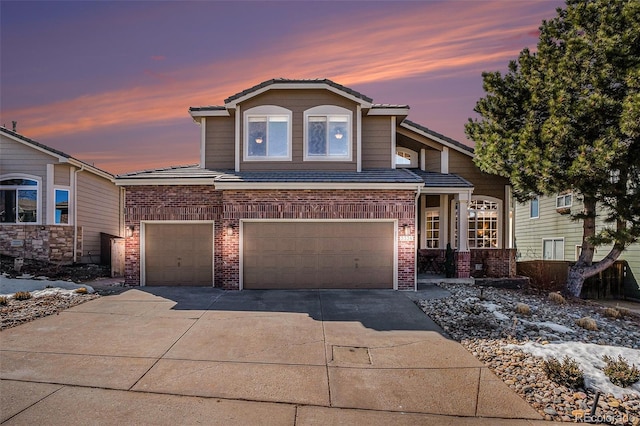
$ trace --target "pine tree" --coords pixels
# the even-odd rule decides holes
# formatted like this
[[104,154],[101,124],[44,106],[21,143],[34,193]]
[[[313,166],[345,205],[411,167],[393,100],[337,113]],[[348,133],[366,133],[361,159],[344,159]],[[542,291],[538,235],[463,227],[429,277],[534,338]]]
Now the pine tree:
[[[583,198],[584,210],[572,216],[583,223],[582,251],[577,262],[570,268],[566,291],[570,295],[579,296],[585,279],[609,267],[628,246],[640,239],[640,0],[566,0],[566,7],[557,9],[557,17],[542,22],[536,53],[524,48],[516,60],[509,62],[507,73],[487,72],[482,73],[485,96],[477,102],[475,110],[482,118],[469,120],[464,131],[476,144],[474,161],[483,171],[509,177],[517,200],[522,202],[539,195],[552,195],[569,189]],[[593,263],[595,246],[613,244],[611,251],[599,262]],[[595,227],[597,215],[603,215],[607,226],[597,233]]]

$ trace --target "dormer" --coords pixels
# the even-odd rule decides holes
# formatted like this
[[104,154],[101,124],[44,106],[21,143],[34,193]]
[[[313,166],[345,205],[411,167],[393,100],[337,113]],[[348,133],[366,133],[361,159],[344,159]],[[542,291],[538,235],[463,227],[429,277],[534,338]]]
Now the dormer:
[[408,115],[408,106],[374,104],[371,99],[355,91],[328,80],[298,80],[274,79],[259,84],[225,99],[223,106],[198,107],[190,108],[190,114],[201,127],[201,167],[214,170],[257,171],[292,170],[315,170],[360,171],[364,168],[394,168],[395,156],[393,152],[396,125]]

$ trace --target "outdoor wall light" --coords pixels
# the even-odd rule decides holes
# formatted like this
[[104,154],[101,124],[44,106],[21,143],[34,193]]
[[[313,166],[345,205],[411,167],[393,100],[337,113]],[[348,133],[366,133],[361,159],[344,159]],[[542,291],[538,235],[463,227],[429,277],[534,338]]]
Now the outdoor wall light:
[[227,227],[227,228],[226,232],[228,236],[233,236],[233,228],[231,227]]
[[409,225],[405,224],[403,225],[402,226],[402,234],[405,235],[409,235],[410,227]]
[[126,237],[132,237],[134,232],[135,227],[134,225],[130,225],[126,227]]

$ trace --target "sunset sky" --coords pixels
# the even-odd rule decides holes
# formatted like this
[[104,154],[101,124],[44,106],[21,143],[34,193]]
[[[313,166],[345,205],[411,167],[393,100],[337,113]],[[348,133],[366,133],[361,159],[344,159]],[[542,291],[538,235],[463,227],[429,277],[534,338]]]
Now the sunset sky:
[[0,123],[11,129],[11,120],[18,121],[17,132],[114,173],[198,162],[199,128],[187,113],[190,106],[222,105],[225,98],[270,78],[327,78],[365,94],[378,103],[409,104],[409,119],[469,145],[463,129],[478,99],[483,96],[481,71],[504,70],[524,47],[535,48],[538,28],[543,19],[552,19],[563,1],[337,1],[260,1],[129,1],[111,2],[77,1],[1,1],[0,6]]

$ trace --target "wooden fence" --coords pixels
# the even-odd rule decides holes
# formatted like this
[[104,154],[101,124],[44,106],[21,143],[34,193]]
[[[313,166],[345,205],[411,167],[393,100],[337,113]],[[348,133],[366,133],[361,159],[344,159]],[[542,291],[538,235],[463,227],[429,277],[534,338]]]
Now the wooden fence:
[[[559,291],[564,288],[568,277],[568,271],[573,262],[563,261],[541,260],[533,260],[517,262],[517,274],[529,277],[533,286],[542,290],[549,291]],[[582,298],[598,299],[611,298],[625,298],[625,288],[624,284],[625,276],[625,272],[628,266],[625,260],[616,261],[616,262],[604,271],[596,275],[585,280],[581,294]]]

